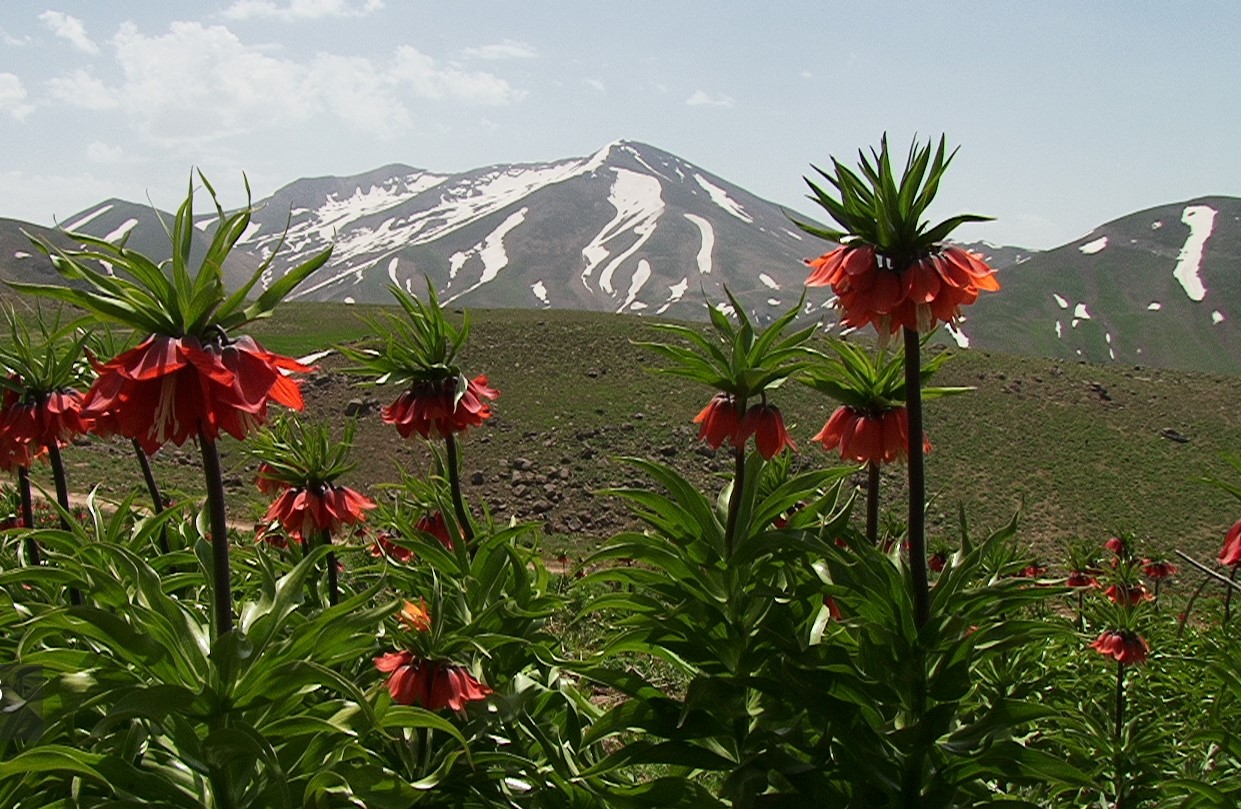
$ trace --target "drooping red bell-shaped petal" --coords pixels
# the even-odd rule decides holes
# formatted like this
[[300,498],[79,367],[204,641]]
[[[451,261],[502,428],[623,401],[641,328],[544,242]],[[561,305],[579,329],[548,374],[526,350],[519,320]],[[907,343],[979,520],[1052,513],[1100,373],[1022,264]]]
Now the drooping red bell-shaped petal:
[[695,418],[694,423],[700,424],[699,437],[714,449],[718,449],[725,441],[734,442],[741,420],[735,401],[731,395],[722,392],[716,394]]
[[229,343],[204,343],[192,336],[151,335],[145,342],[98,367],[98,377],[85,399],[84,415],[92,420],[100,434],[116,433],[138,440],[149,454],[170,441],[178,446],[201,432],[208,440],[214,440],[223,430],[241,439],[266,420],[267,404],[271,399],[295,408],[301,404],[300,393],[294,394],[290,388],[297,386],[280,371],[309,369],[294,360],[268,352],[248,336]]
[[1224,545],[1219,554],[1218,560],[1221,565],[1228,566],[1234,566],[1241,565],[1241,520],[1238,520],[1227,532]]
[[450,551],[454,549],[454,543],[449,531],[444,515],[440,511],[435,511],[420,518],[415,525],[416,530],[426,533],[436,538],[444,547]]
[[992,270],[980,257],[953,245],[942,246],[900,267],[895,267],[889,259],[879,257],[872,246],[848,244],[808,262],[813,271],[805,283],[809,286],[830,286],[842,313],[841,324],[856,329],[872,324],[882,333],[893,333],[902,328],[923,332],[930,330],[939,322],[953,322],[960,318],[960,307],[974,303],[980,291],[995,291],[1000,288]]
[[750,407],[740,423],[734,438],[734,446],[743,447],[750,435],[754,435],[757,449],[765,460],[769,460],[786,448],[796,452],[796,445],[787,432],[779,408],[773,405],[756,404]]
[[1121,663],[1127,665],[1136,665],[1146,662],[1149,652],[1149,645],[1140,635],[1128,630],[1110,630],[1102,633],[1090,646],[1105,656],[1109,656]]

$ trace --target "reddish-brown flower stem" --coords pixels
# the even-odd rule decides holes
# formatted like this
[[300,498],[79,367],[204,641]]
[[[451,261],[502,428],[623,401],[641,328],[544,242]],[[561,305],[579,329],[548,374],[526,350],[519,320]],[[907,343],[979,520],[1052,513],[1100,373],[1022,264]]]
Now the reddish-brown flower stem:
[[1116,720],[1113,744],[1114,744],[1113,755],[1115,771],[1116,798],[1115,809],[1124,809],[1125,803],[1125,774],[1123,768],[1124,757],[1121,748],[1123,737],[1123,729],[1125,706],[1125,692],[1124,683],[1125,663],[1118,661],[1116,686],[1115,705]]
[[[67,484],[63,462],[56,440],[51,440],[45,444],[52,473],[58,503],[61,509],[59,522],[62,530],[69,531],[70,527],[67,515],[70,507],[69,502]],[[82,604],[81,592],[75,587],[70,587],[68,591],[70,603],[75,606]]]
[[57,501],[62,510],[59,519],[61,529],[66,531],[70,528],[67,516],[70,507],[69,503],[66,477],[62,457],[57,444],[54,440],[45,444],[49,462],[52,471]]
[[[146,454],[139,441],[135,438],[131,442],[138,460],[148,492],[152,499],[154,513],[157,517],[164,511],[163,499]],[[169,553],[170,549],[168,541],[166,523],[160,527],[159,545],[161,552],[165,554]]]
[[745,480],[746,454],[744,446],[733,449],[735,468],[733,485],[729,500],[725,533],[725,560],[731,558],[735,544],[736,527]]
[[[736,527],[745,480],[746,453],[744,444],[733,449],[734,461],[734,478],[730,495],[726,520],[724,540],[725,550],[725,560],[730,559],[734,548]],[[746,399],[739,399],[735,403],[737,413],[745,413],[747,405]]]
[[[18,466],[18,480],[22,523],[24,528],[33,529],[34,525],[32,495],[28,468],[24,466]],[[31,534],[25,539],[26,547],[27,562],[31,565],[38,565],[42,562],[38,543]]]
[[[1225,599],[1223,622],[1227,623],[1230,619],[1231,603],[1234,587],[1228,587]],[[1233,566],[1229,579],[1230,582],[1235,582],[1237,578],[1239,567]]]
[[874,461],[869,461],[867,469],[868,474],[867,487],[866,516],[866,530],[867,538],[871,545],[878,545],[879,492],[880,484],[880,465]]
[[455,514],[463,540],[468,548],[473,538],[473,532],[468,513],[465,507],[461,491],[458,453],[454,434],[445,435],[446,456],[449,478],[450,490]]
[[913,583],[913,597],[916,626],[921,627],[928,622],[930,615],[929,583],[925,543],[925,480],[923,442],[924,433],[921,388],[920,343],[918,332],[905,327],[904,342],[905,397],[908,417],[908,481],[909,485],[908,532],[910,567]]
[[1178,623],[1177,639],[1178,641],[1182,638],[1186,624],[1198,599],[1205,588],[1211,582],[1211,578],[1204,578],[1195,589],[1186,603],[1184,610],[1181,614]]
[[217,638],[233,629],[233,619],[231,603],[231,585],[229,559],[228,531],[222,475],[218,449],[214,441],[200,425],[198,435],[207,491],[207,501],[212,550],[213,574]]
[[[330,607],[338,604],[339,600],[338,574],[336,556],[334,550],[330,550],[326,557],[328,588],[328,598]],[[330,547],[332,543],[331,532],[325,531],[321,534],[323,544]]]

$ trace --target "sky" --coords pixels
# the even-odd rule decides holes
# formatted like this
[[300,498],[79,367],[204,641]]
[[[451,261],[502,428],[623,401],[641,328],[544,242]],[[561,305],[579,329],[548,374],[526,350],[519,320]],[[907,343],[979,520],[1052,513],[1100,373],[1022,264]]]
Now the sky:
[[43,0],[5,0],[0,20],[0,216],[51,225],[111,196],[176,209],[194,169],[202,169],[228,208],[244,203],[243,171],[256,200],[301,177],[353,175],[394,162],[438,172],[584,156],[619,138],[649,143],[804,216],[814,214],[802,177],[835,158],[851,164],[885,133],[901,158],[912,139],[945,136],[958,150],[931,214],[938,219],[965,212],[995,216],[997,221],[961,228],[957,236],[1039,249],[1062,245],[1123,214],[1206,195],[1241,196],[1241,5],[1230,0],[1042,2],[779,2],[675,0],[493,2],[409,0]]

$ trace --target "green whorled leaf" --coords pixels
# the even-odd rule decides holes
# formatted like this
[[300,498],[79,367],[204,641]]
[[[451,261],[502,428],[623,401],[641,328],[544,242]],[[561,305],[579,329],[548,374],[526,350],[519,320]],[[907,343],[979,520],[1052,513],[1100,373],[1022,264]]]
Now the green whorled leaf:
[[208,762],[220,769],[230,769],[242,762],[261,762],[266,783],[275,789],[275,795],[270,795],[271,790],[267,790],[269,797],[278,797],[279,803],[269,805],[283,807],[292,807],[292,801],[288,786],[288,779],[274,749],[266,738],[250,724],[234,720],[229,726],[212,729],[203,740],[203,752]]
[[994,217],[970,214],[965,214],[952,217],[940,223],[925,233],[923,240],[928,243],[938,243],[944,240],[958,227],[962,224],[993,221]]
[[93,728],[92,733],[97,737],[102,737],[116,726],[129,723],[136,719],[147,719],[159,724],[168,714],[184,710],[195,701],[197,693],[179,684],[158,684],[141,685],[114,690],[108,695],[109,705],[106,714]]
[[153,331],[163,326],[166,321],[149,316],[145,311],[123,300],[103,296],[74,288],[49,285],[9,282],[9,286],[20,292],[57,300],[92,312],[110,320],[147,331]]
[[469,744],[466,738],[454,724],[433,712],[420,707],[412,706],[391,705],[377,715],[376,725],[381,729],[390,731],[400,729],[425,728],[442,732],[455,740],[469,756]]
[[899,258],[915,256],[941,242],[955,227],[966,222],[986,221],[986,217],[966,215],[951,218],[931,228],[921,219],[937,193],[940,181],[955,153],[946,154],[946,139],[942,136],[932,158],[932,143],[920,144],[915,138],[898,179],[893,169],[890,150],[884,134],[878,150],[858,154],[858,174],[833,157],[831,171],[815,169],[837,191],[835,195],[807,178],[814,200],[844,230],[834,241],[850,235],[876,247],[883,254]]
[[288,618],[304,600],[304,585],[308,577],[315,575],[331,549],[324,545],[314,549],[290,571],[272,584],[257,601],[248,601],[241,607],[238,627],[260,653],[277,635]]
[[334,247],[330,246],[317,255],[290,270],[266,289],[253,303],[236,313],[236,309],[229,311],[222,307],[218,316],[222,326],[226,328],[235,328],[246,323],[269,316],[278,304],[303,281],[325,264],[331,256]]
[[[721,349],[717,343],[709,341],[695,329],[675,324],[655,323],[651,327],[681,337],[716,362],[719,368],[726,369],[728,365],[728,357]],[[653,348],[657,345],[662,345],[643,342],[634,342],[637,346]]]
[[57,744],[44,744],[24,751],[0,763],[0,782],[12,779],[22,779],[27,783],[49,776],[85,779],[105,788],[117,797],[139,797],[151,803],[162,802],[166,805],[185,806],[189,797],[178,790],[164,778],[148,773],[117,757],[85,751]]
[[833,229],[825,228],[812,223],[803,221],[792,216],[789,216],[790,221],[798,228],[804,232],[822,239],[829,242],[837,243],[848,234],[845,231]]
[[1207,782],[1190,778],[1175,778],[1164,782],[1163,786],[1168,796],[1183,797],[1184,801],[1175,805],[1187,809],[1197,809],[1201,807],[1208,809],[1227,809],[1236,805],[1236,791],[1226,792]]

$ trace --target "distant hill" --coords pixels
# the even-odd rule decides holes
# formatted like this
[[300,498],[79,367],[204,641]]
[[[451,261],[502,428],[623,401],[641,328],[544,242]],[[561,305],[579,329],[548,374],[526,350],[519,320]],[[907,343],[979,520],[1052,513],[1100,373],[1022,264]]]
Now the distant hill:
[[1039,253],[1001,273],[1002,292],[981,297],[970,310],[962,330],[974,346],[1038,356],[1231,373],[1241,371],[1241,198],[1206,197],[1141,211],[1104,224],[1082,238],[1053,250]]
[[[807,272],[803,261],[831,247],[793,227],[784,209],[668,152],[633,141],[617,141],[588,156],[534,164],[503,164],[450,174],[395,163],[351,177],[300,178],[257,203],[254,218],[225,272],[237,285],[282,244],[265,283],[332,243],[334,257],[292,295],[296,300],[387,304],[389,284],[422,294],[429,278],[443,300],[456,307],[594,310],[693,320],[705,318],[705,301],[720,305],[726,284],[753,317],[763,322],[797,304]],[[1079,240],[1047,252],[985,242],[964,243],[999,269],[1003,291],[981,297],[951,338],[959,345],[1057,358],[1241,373],[1241,337],[1233,320],[1241,316],[1241,198],[1205,197],[1136,213],[1102,225]],[[155,257],[168,255],[168,240],[158,220],[172,215],[113,198],[65,219],[64,227],[128,244]],[[49,277],[46,266],[29,260],[30,250],[18,227],[47,234],[47,228],[0,219],[0,278]],[[802,316],[836,323],[829,290],[810,290]],[[217,219],[209,208],[199,207],[195,250],[204,250]]]

